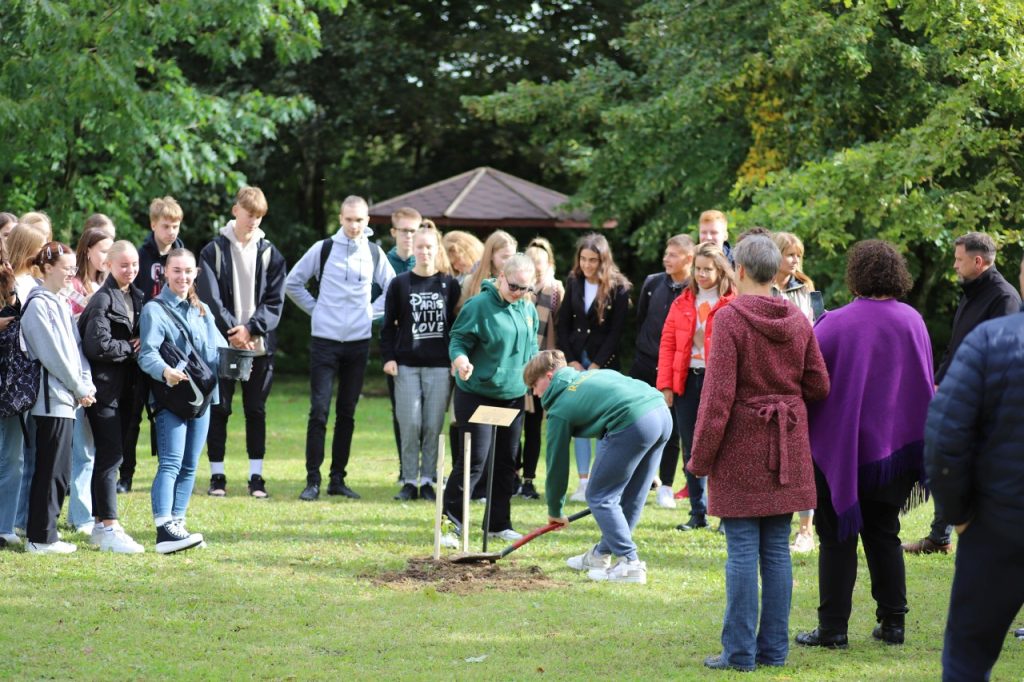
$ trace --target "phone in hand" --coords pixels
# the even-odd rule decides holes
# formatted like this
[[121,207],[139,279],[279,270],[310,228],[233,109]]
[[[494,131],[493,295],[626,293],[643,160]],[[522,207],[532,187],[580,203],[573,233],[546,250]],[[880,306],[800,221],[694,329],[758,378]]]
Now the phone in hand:
[[182,371],[186,368],[187,364],[187,360],[182,358],[174,368],[177,371]]

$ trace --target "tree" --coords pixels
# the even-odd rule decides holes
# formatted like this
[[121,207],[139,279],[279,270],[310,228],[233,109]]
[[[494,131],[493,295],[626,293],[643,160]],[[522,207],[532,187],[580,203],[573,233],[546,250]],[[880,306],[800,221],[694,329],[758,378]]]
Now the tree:
[[179,60],[184,57],[203,62],[213,75],[270,51],[281,66],[310,59],[318,53],[320,36],[318,10],[339,13],[346,0],[252,0],[242,3],[225,0],[181,0],[174,2],[75,0],[59,3],[36,0],[8,0],[0,9],[0,126],[5,132],[5,147],[0,162],[0,207],[19,212],[42,207],[54,218],[57,235],[68,239],[89,212],[108,212],[128,236],[139,235],[149,199],[166,193],[198,201],[205,195],[229,192],[246,180],[238,167],[254,143],[276,137],[279,126],[292,124],[312,113],[311,101],[300,93],[289,96],[267,95],[257,87],[231,92],[214,92],[199,87],[183,73]]

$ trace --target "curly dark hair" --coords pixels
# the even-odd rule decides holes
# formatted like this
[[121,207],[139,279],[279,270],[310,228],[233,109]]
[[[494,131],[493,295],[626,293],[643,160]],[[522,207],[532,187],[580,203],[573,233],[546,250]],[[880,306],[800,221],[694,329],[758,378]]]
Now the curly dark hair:
[[903,298],[911,290],[913,283],[904,258],[893,245],[885,241],[874,239],[856,243],[849,251],[847,259],[846,282],[849,289],[855,296]]

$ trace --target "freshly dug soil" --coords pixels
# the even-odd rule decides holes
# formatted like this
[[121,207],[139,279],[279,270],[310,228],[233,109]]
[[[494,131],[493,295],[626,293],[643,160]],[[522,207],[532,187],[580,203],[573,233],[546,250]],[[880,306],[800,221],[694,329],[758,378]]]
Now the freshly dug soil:
[[415,590],[431,584],[438,592],[465,594],[487,590],[510,591],[523,591],[555,588],[564,584],[546,576],[538,566],[528,566],[520,567],[510,562],[456,564],[444,558],[436,562],[430,558],[410,558],[404,570],[387,572],[370,577],[374,583],[400,589]]

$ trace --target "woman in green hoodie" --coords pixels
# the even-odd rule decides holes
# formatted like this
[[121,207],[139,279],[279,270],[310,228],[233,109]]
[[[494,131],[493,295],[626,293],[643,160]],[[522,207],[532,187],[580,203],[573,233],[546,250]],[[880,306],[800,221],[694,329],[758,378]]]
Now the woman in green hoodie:
[[[631,534],[639,521],[646,497],[660,462],[663,449],[672,434],[672,418],[659,391],[644,382],[622,375],[613,370],[592,370],[581,372],[568,366],[562,351],[543,351],[529,362],[524,371],[524,381],[540,399],[548,418],[546,496],[550,523],[568,525],[563,509],[569,474],[569,445],[573,437],[598,438],[597,452],[586,493],[586,500],[602,533],[600,541],[582,555],[571,557],[567,562],[572,569],[587,571],[590,579],[614,582],[646,583],[646,564],[639,559]],[[612,556],[619,560],[612,565]]]
[[[538,320],[536,310],[526,295],[531,292],[535,278],[535,270],[532,260],[523,254],[516,254],[507,260],[501,273],[495,280],[484,280],[480,293],[466,302],[452,328],[449,355],[457,378],[453,401],[456,421],[472,434],[470,474],[472,489],[482,477],[490,448],[491,426],[468,423],[478,406],[482,405],[522,410],[526,388],[521,374],[528,360],[536,354]],[[494,472],[491,506],[489,536],[514,541],[523,537],[512,528],[510,516],[510,501],[514,491],[515,456],[522,428],[521,411],[511,425],[496,429]],[[454,457],[452,473],[444,492],[444,508],[447,516],[463,529],[460,501],[462,497],[463,459]],[[447,534],[443,540],[446,546],[457,546],[457,538]]]

